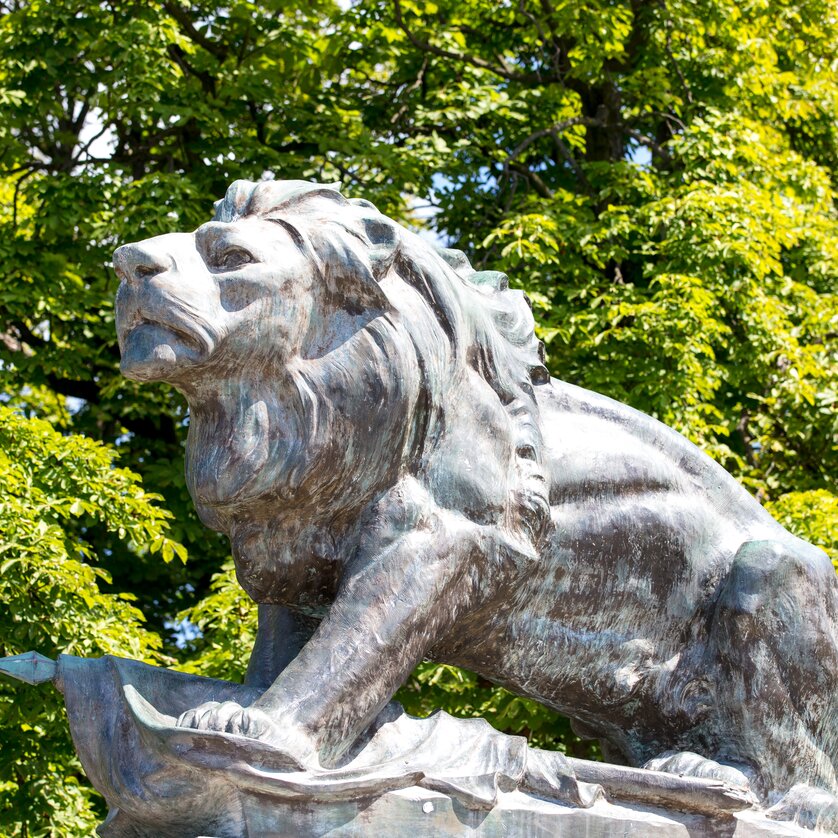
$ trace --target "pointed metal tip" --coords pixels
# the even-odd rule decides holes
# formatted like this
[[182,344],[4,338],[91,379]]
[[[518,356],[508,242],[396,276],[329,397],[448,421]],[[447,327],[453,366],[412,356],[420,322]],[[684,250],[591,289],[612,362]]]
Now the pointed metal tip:
[[0,672],[23,682],[33,685],[55,680],[58,669],[58,663],[36,652],[32,651],[23,654],[7,657],[0,659]]

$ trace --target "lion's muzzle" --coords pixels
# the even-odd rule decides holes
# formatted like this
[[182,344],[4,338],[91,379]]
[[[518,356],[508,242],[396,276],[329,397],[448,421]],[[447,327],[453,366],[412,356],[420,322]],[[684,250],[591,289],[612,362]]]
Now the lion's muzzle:
[[189,234],[167,234],[120,247],[114,254],[114,268],[121,281],[116,300],[116,328],[121,354],[121,370],[127,377],[145,381],[164,380],[176,383],[184,370],[205,359],[214,347],[216,334],[206,324],[218,321],[217,288],[195,247],[194,235]]
[[140,283],[149,277],[165,272],[173,267],[172,257],[163,252],[155,252],[153,248],[144,247],[144,243],[123,245],[115,251],[113,257],[114,268],[121,281],[131,283]]

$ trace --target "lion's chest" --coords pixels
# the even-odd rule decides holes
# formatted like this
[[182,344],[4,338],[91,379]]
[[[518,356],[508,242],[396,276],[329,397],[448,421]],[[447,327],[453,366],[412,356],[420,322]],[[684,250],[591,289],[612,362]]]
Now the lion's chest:
[[343,565],[337,555],[332,537],[326,529],[310,525],[300,525],[292,516],[284,517],[280,515],[274,520],[238,518],[231,526],[230,533],[237,578],[250,597],[259,604],[283,605],[301,613],[322,618],[334,600]]
[[275,492],[280,488],[280,475],[288,471],[286,460],[289,447],[288,431],[296,426],[275,398],[270,400],[252,392],[244,396],[239,391],[234,398],[223,395],[217,398],[207,398],[192,411],[186,454],[186,471],[188,488],[199,511],[217,509],[222,512],[228,509],[234,511],[236,507],[266,493]]

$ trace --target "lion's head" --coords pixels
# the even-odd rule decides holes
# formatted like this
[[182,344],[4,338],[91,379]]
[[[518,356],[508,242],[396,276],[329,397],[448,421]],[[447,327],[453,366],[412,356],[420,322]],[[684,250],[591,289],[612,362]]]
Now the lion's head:
[[533,385],[549,380],[524,294],[508,289],[504,274],[474,271],[462,253],[438,249],[380,214],[370,202],[345,199],[336,187],[299,181],[236,182],[216,206],[215,218],[192,233],[164,235],[117,249],[113,260],[121,281],[117,297],[116,320],[124,374],[135,379],[169,381],[186,395],[192,414],[188,462],[189,484],[205,521],[224,529],[226,508],[282,502],[297,505],[350,495],[360,503],[398,474],[432,468],[430,454],[451,427],[451,399],[468,399],[469,381],[478,382],[503,409],[497,432],[508,450],[510,494],[523,511],[529,531],[537,529],[546,509],[545,488],[540,472],[541,444]]

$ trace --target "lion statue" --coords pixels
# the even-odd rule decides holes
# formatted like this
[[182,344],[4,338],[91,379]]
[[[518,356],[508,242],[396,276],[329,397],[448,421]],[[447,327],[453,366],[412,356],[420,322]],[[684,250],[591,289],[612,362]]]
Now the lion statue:
[[346,199],[335,186],[298,181],[234,182],[213,217],[193,233],[166,234],[117,249],[113,262],[120,277],[116,319],[124,375],[142,381],[168,381],[185,395],[191,410],[186,456],[187,485],[203,523],[230,537],[239,581],[259,607],[259,631],[246,678],[263,696],[249,709],[230,702],[200,706],[182,715],[180,726],[227,731],[280,743],[304,766],[330,766],[356,741],[423,657],[461,666],[570,716],[579,734],[601,740],[606,757],[616,762],[749,783],[764,803],[803,812],[813,799],[833,809],[838,785],[838,579],[825,553],[785,531],[728,473],[676,432],[630,407],[548,376],[527,299],[500,273],[475,271],[461,252],[439,249],[380,214],[369,201]]

